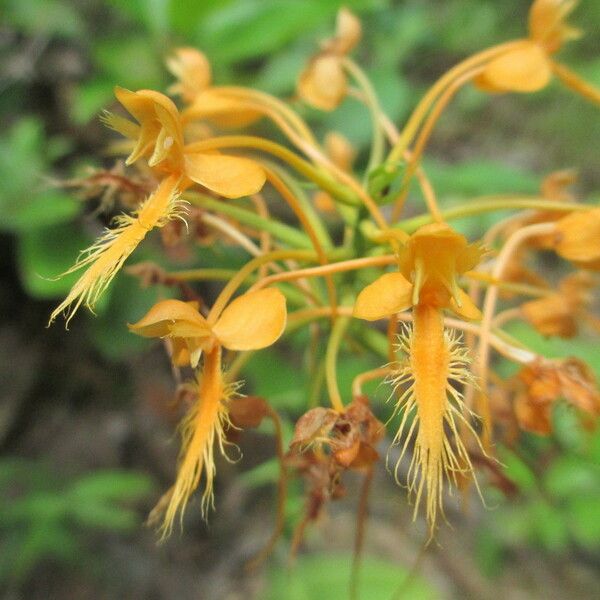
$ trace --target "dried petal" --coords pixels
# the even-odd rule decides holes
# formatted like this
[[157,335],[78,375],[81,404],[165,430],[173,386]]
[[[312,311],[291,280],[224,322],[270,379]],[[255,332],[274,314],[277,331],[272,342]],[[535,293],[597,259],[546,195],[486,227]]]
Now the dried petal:
[[316,440],[323,440],[327,438],[335,425],[339,417],[339,413],[332,409],[328,409],[323,407],[317,407],[308,411],[300,417],[295,426],[294,435],[290,444],[292,448],[299,446],[303,447],[311,444]]

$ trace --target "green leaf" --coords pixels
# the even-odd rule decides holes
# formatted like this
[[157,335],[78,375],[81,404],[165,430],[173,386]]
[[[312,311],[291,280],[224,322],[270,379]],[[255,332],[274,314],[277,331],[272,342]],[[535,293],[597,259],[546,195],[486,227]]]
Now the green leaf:
[[106,470],[94,472],[77,480],[71,487],[69,494],[72,498],[78,501],[108,501],[131,500],[142,498],[152,490],[152,482],[147,475],[135,472],[126,472],[115,470]]
[[64,273],[74,264],[80,251],[91,245],[91,240],[73,225],[58,225],[25,232],[19,237],[18,256],[19,274],[23,284],[28,293],[36,298],[54,299],[66,294],[81,274],[81,272],[73,273],[60,277]]
[[[122,272],[116,276],[109,289],[110,295],[105,310],[87,323],[92,341],[97,349],[109,360],[118,361],[136,354],[152,346],[157,342],[132,334],[127,328],[127,323],[133,323],[139,320],[158,300],[172,297],[175,293],[173,289],[160,286],[155,286],[145,289],[141,288],[138,279]],[[136,255],[139,260],[143,260],[138,251]]]
[[125,532],[130,531],[139,526],[141,522],[141,518],[131,510],[116,506],[106,505],[100,502],[82,502],[73,506],[71,510],[71,515],[78,525],[85,527],[90,527]]
[[149,42],[147,36],[135,36],[129,35],[124,37],[104,39],[95,45],[94,54],[95,59],[103,73],[104,78],[123,87],[135,90],[141,88],[162,88],[166,76],[162,64],[162,58]]
[[435,188],[443,192],[443,198],[469,198],[480,195],[498,194],[534,193],[539,189],[539,179],[521,169],[497,161],[487,160],[470,160],[466,162],[450,164],[435,160],[426,160],[424,165]]
[[[344,600],[348,598],[352,559],[350,556],[312,555],[298,558],[290,572],[288,568],[273,569],[270,574],[270,583],[266,599],[271,600],[323,600]],[[363,600],[378,600],[391,597],[408,578],[408,572],[397,565],[381,560],[365,557],[362,562],[359,578],[357,597]],[[439,598],[439,593],[417,576],[404,587],[405,597],[417,600]]]
[[228,4],[225,8],[208,16],[201,26],[199,38],[203,40],[203,45],[216,62],[230,62],[250,59],[273,53],[300,34],[322,22],[325,17],[335,14],[335,7],[315,0],[238,0]]
[[66,151],[67,147],[61,139],[45,140],[41,121],[27,118],[16,123],[5,137],[0,138],[0,178],[2,185],[0,192],[0,229],[19,232],[68,221],[80,211],[80,204],[66,193],[54,190],[42,180],[42,174],[49,169],[49,162]]
[[560,456],[550,464],[544,476],[544,481],[545,489],[554,497],[561,499],[565,499],[577,496],[582,496],[596,494],[600,494],[600,467],[596,465],[586,463],[583,459],[573,456]]
[[505,465],[504,471],[507,477],[513,481],[522,491],[526,491],[534,489],[536,485],[536,477],[527,464],[515,454],[507,449],[501,448],[499,452],[500,462]]
[[600,545],[600,497],[597,492],[596,494],[587,496],[578,496],[574,497],[569,501],[567,509],[568,513],[567,518],[570,532],[578,543],[595,551]]
[[4,17],[12,24],[16,25],[29,35],[55,36],[66,38],[74,38],[83,37],[85,29],[84,23],[79,13],[71,4],[61,0],[45,0],[41,2],[37,0],[9,0],[3,7]]
[[[248,363],[246,371],[252,392],[267,399],[277,410],[287,409],[297,412],[303,410],[306,400],[306,391],[308,387],[308,381],[305,371],[300,369],[282,356],[280,352],[272,349],[266,349],[254,354]],[[278,365],[274,370],[273,365]]]

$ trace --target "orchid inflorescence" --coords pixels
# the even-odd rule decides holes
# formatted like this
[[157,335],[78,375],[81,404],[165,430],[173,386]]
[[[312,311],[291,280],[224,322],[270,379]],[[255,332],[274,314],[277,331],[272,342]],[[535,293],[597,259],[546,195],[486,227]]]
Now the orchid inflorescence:
[[[68,271],[82,274],[49,320],[65,312],[68,323],[82,304],[91,309],[124,263],[153,229],[161,230],[164,244],[173,239],[205,243],[208,234],[239,246],[252,257],[240,270],[206,269],[167,272],[153,264],[141,263],[130,269],[147,283],[175,284],[186,293],[182,300],[161,300],[129,330],[138,335],[165,340],[173,366],[196,372],[187,389],[195,398],[181,426],[182,448],[175,483],[154,508],[151,519],[166,537],[197,487],[202,486],[203,514],[212,506],[216,450],[224,455],[239,429],[255,426],[266,416],[279,423],[268,398],[243,397],[235,380],[250,354],[305,326],[311,330],[312,368],[323,372],[330,407],[312,406],[299,420],[287,455],[281,450],[280,502],[285,494],[285,476],[293,471],[306,475],[308,494],[305,519],[298,526],[294,544],[299,543],[304,525],[318,515],[325,501],[343,495],[341,475],[350,468],[371,478],[387,428],[401,455],[392,469],[406,483],[417,513],[424,505],[430,539],[443,513],[444,487],[479,487],[473,466],[495,464],[494,436],[521,429],[547,435],[551,429],[550,410],[560,398],[575,406],[589,424],[600,413],[600,397],[591,371],[581,359],[554,360],[538,354],[504,331],[507,322],[521,318],[545,336],[574,337],[582,323],[600,331],[590,300],[600,262],[600,207],[578,202],[569,191],[574,173],[562,170],[546,178],[538,196],[494,196],[443,209],[421,163],[436,122],[459,89],[472,84],[484,93],[533,93],[547,86],[553,76],[586,100],[600,106],[600,92],[554,59],[561,46],[581,34],[565,22],[576,2],[569,0],[535,0],[530,10],[528,37],[489,48],[456,64],[432,85],[399,131],[382,110],[370,81],[350,55],[361,39],[361,22],[347,9],[339,11],[336,32],[309,61],[298,79],[297,98],[289,103],[252,88],[213,85],[210,63],[199,50],[177,48],[166,63],[176,81],[168,90],[180,103],[157,91],[115,89],[116,98],[131,117],[106,112],[103,122],[126,138],[111,149],[127,157],[121,170],[123,205],[131,208]],[[355,151],[342,133],[330,132],[322,145],[301,115],[303,104],[332,112],[348,95],[361,101],[372,121],[373,141],[365,172],[355,172]],[[351,398],[341,397],[336,370],[340,348],[344,343],[380,354],[382,366],[355,377]],[[458,217],[509,210],[512,214],[493,225],[481,240],[471,242],[450,223]],[[530,267],[530,257],[540,250],[553,252],[573,268],[555,288]],[[385,425],[375,417],[362,385],[380,379],[387,388],[394,414]],[[270,121],[288,145],[236,131],[264,119]],[[408,218],[403,215],[413,178],[419,186],[428,210]],[[209,307],[190,284],[202,280],[222,280],[225,285]],[[494,353],[520,366],[518,375],[505,381],[494,372]],[[271,212],[277,198],[287,204],[299,226],[291,225]],[[89,178],[97,190],[98,177]]]

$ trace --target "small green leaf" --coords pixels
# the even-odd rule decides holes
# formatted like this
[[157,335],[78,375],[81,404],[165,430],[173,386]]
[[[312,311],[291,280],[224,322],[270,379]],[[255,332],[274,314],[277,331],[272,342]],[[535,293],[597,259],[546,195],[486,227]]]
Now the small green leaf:
[[66,294],[81,274],[81,272],[73,273],[60,277],[64,273],[75,263],[80,252],[91,244],[91,239],[86,236],[74,225],[66,224],[24,232],[19,238],[18,257],[19,273],[23,284],[28,293],[36,298],[54,299]]

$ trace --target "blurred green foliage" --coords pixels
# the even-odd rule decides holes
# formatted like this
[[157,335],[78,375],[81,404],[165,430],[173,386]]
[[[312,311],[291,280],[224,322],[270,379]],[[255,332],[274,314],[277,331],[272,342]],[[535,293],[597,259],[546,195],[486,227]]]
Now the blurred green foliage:
[[85,546],[84,540],[89,539],[88,529],[122,534],[136,530],[141,524],[140,515],[129,506],[149,495],[153,487],[148,476],[137,473],[115,470],[99,471],[67,480],[39,462],[20,459],[2,458],[0,462],[0,570],[0,585],[17,585],[23,582],[40,561],[49,560],[58,565],[80,565],[95,555],[91,548]]
[[[56,179],[81,175],[83,165],[102,166],[101,151],[109,137],[97,125],[97,113],[111,105],[113,86],[164,89],[168,82],[162,59],[177,45],[193,45],[207,52],[217,83],[248,84],[293,100],[295,78],[321,39],[329,35],[336,11],[342,4],[350,7],[364,19],[365,39],[356,55],[368,72],[390,117],[400,123],[434,79],[463,56],[499,41],[523,35],[528,3],[521,0],[451,0],[444,2],[373,0],[120,0],[4,0],[2,9],[9,42],[1,47],[0,109],[6,129],[0,134],[0,232],[14,237],[16,268],[25,291],[35,300],[57,302],[73,284],[74,276],[55,279],[72,265],[78,254],[99,232],[82,203],[54,184]],[[600,121],[593,109],[557,86],[531,97],[515,95],[492,99],[471,89],[459,95],[439,125],[426,166],[445,206],[474,196],[507,192],[534,193],[543,174],[556,167],[580,167],[584,191],[600,183],[596,167]],[[600,545],[599,483],[600,435],[583,433],[571,412],[560,406],[555,419],[556,432],[549,441],[527,435],[523,443],[532,461],[548,455],[556,459],[540,474],[508,449],[502,458],[519,489],[518,501],[500,504],[481,529],[478,554],[483,570],[492,575],[502,569],[503,557],[515,544],[534,544],[550,552],[562,552],[572,543],[590,550]],[[1,554],[0,577],[22,578],[43,556],[68,561],[78,553],[80,531],[87,526],[126,532],[138,524],[133,513],[120,505],[148,492],[148,481],[135,474],[101,472],[60,484],[40,473],[38,464],[0,462],[0,527],[6,535]],[[98,317],[78,315],[78,327],[104,356],[116,361],[148,347],[149,343],[127,334],[124,323],[135,321],[158,298],[172,293],[164,289],[143,290],[125,274],[120,274],[98,308]],[[319,381],[299,380],[299,366],[283,356],[267,350],[251,360],[253,391],[268,397],[286,417],[286,435]],[[292,584],[281,572],[272,574],[270,595],[277,599],[290,587],[296,599],[345,597],[349,568],[347,558],[311,557],[300,560]],[[600,85],[600,62],[592,33],[600,30],[600,2],[583,0],[573,20],[591,35],[564,49],[566,61],[589,80]],[[333,128],[343,132],[364,152],[371,135],[368,115],[359,103],[349,98],[333,115],[302,109],[321,134]],[[399,569],[378,561],[365,563],[361,598],[380,598],[398,583]],[[193,265],[231,266],[232,252],[216,244],[191,257]],[[340,388],[347,394],[354,374],[372,366],[368,358],[345,356],[340,365]],[[276,463],[272,461],[245,474],[246,483],[258,486],[276,478]],[[538,340],[531,331],[515,332],[534,347],[544,342],[554,355],[562,355],[561,341]],[[461,221],[462,230],[475,237],[490,223],[484,217]],[[163,261],[148,243],[135,258]],[[583,356],[600,359],[591,342],[584,342]],[[413,598],[430,597],[422,583],[416,583]],[[8,485],[16,478],[20,481],[17,496]]]

